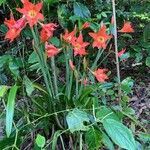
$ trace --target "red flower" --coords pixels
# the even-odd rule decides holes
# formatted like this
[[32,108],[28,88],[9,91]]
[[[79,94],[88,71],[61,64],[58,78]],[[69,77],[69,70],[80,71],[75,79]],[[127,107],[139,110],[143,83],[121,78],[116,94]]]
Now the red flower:
[[55,45],[49,44],[46,42],[45,45],[46,53],[49,59],[49,57],[52,57],[58,54],[59,53],[59,49],[54,46]]
[[106,48],[106,44],[107,40],[111,38],[111,36],[106,33],[106,27],[104,24],[99,30],[97,33],[89,33],[90,36],[94,39],[93,46],[94,47],[100,48],[104,48],[105,49]]
[[74,56],[78,55],[83,56],[81,55],[86,55],[87,53],[85,49],[85,47],[86,47],[90,44],[87,42],[83,42],[83,37],[81,32],[79,36],[76,40],[76,42],[75,40],[72,44],[74,49]]
[[82,29],[86,29],[86,28],[90,27],[90,23],[89,22],[85,22],[82,26]]
[[23,17],[20,19],[16,21],[15,20],[13,16],[12,14],[9,20],[6,19],[4,23],[9,29],[5,36],[5,39],[9,39],[11,43],[16,37],[18,37],[19,36],[21,31],[25,26],[26,25],[25,18]]
[[21,0],[23,4],[23,8],[21,9],[22,8],[17,8],[17,12],[18,11],[24,15],[28,22],[31,28],[32,26],[33,28],[33,25],[37,24],[38,20],[44,20],[44,16],[40,13],[40,11],[42,7],[42,2],[35,5],[30,2],[28,1],[30,0]]
[[73,72],[75,68],[75,67],[72,61],[73,60],[69,60],[69,64],[71,69],[72,69]]
[[120,32],[127,33],[134,32],[134,29],[132,27],[131,22],[125,22],[122,29],[118,31]]
[[96,78],[99,82],[105,82],[106,79],[107,81],[108,77],[106,74],[107,69],[99,69],[93,72],[93,73]]
[[122,49],[119,53],[118,51],[118,57],[120,57],[125,53],[126,49]]
[[42,24],[42,30],[40,32],[40,38],[42,42],[46,42],[47,40],[53,36],[53,33],[55,29],[57,26],[57,25],[53,23],[48,23],[50,24]]
[[63,38],[66,42],[70,43],[70,44],[76,40],[75,33],[76,35],[76,26],[73,31],[69,33],[68,30],[66,30],[64,36],[63,34]]

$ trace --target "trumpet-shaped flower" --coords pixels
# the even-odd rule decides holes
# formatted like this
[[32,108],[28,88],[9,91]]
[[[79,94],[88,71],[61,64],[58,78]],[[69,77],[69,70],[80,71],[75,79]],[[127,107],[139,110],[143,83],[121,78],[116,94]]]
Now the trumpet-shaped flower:
[[80,33],[78,38],[72,43],[74,50],[74,56],[78,55],[82,56],[87,54],[86,50],[84,49],[90,44],[88,42],[84,42],[83,39],[82,33]]
[[23,4],[23,8],[17,8],[17,12],[18,11],[24,15],[30,26],[31,27],[32,27],[40,20],[44,20],[44,16],[40,13],[42,7],[42,3],[39,3],[34,5],[33,3],[29,2],[29,0],[21,0]]
[[57,26],[57,25],[53,23],[48,23],[50,24],[42,24],[42,30],[40,32],[40,38],[42,42],[46,42],[47,40],[53,36],[53,33]]
[[107,69],[98,69],[92,73],[94,74],[94,75],[99,82],[106,82],[104,81],[108,79],[108,77],[106,73]]
[[20,33],[25,26],[26,25],[25,18],[23,17],[20,19],[16,21],[13,16],[12,14],[9,20],[5,19],[4,25],[5,24],[8,28],[9,30],[7,32],[5,36],[5,39],[9,39],[11,43],[16,37],[17,37],[21,34]]
[[134,32],[134,29],[132,27],[131,22],[125,22],[121,30],[118,31],[120,32],[127,33]]
[[106,44],[107,40],[111,38],[111,36],[106,33],[106,27],[104,24],[99,30],[97,33],[89,33],[90,36],[94,39],[93,46],[94,47],[101,48],[105,49],[106,48]]
[[66,30],[64,35],[62,36],[65,41],[71,44],[72,44],[72,41],[73,43],[76,39],[75,35],[76,33],[76,26],[73,31],[69,33],[68,30]]
[[45,45],[46,53],[49,59],[49,57],[52,57],[58,54],[59,53],[59,49],[54,46],[55,45],[49,44],[46,42]]

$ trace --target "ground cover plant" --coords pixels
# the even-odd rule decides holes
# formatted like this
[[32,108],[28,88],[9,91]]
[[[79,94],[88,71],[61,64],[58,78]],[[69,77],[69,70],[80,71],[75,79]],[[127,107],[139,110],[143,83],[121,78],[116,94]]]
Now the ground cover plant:
[[[148,1],[117,1],[111,0],[103,1],[93,0],[83,1],[68,0],[70,1],[46,0],[42,1],[34,0],[35,1],[24,0],[10,1],[2,0],[0,3],[1,7],[0,46],[0,137],[0,149],[5,150],[28,150],[32,149],[69,150],[93,150],[106,149],[113,150],[117,149],[138,150],[145,150],[150,148],[149,141],[150,141],[149,128],[149,83],[149,78],[150,56],[149,49],[150,45],[149,40],[149,16],[148,12],[150,5]],[[142,5],[139,10],[139,4]],[[142,87],[139,91],[140,84]]]

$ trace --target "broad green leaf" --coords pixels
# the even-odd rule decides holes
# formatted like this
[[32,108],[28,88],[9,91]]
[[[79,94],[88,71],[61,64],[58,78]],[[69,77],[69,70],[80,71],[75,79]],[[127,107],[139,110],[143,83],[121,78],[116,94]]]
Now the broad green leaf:
[[150,66],[150,57],[147,57],[146,60],[146,64],[149,68]]
[[114,147],[113,143],[112,142],[107,135],[103,132],[102,133],[102,140],[105,146],[110,150],[115,150]]
[[101,145],[102,137],[102,133],[98,130],[93,127],[92,127],[86,132],[85,137],[85,139],[88,146],[88,150],[97,150]]
[[103,121],[103,125],[105,130],[110,137],[111,137],[112,141],[120,147],[128,150],[137,150],[136,144],[132,133],[131,130],[130,130],[125,126],[121,123],[115,120],[111,119],[107,119]]
[[81,131],[79,130],[84,131],[85,131],[89,129],[88,127],[84,125],[84,122],[89,122],[89,119],[87,113],[78,109],[74,109],[73,111],[70,111],[66,117],[67,123],[69,128],[72,133],[75,131]]
[[80,17],[83,18],[90,18],[91,16],[91,14],[88,8],[84,5],[78,2],[74,2],[74,13],[75,15]]
[[6,111],[6,131],[7,137],[9,137],[11,133],[12,127],[13,118],[14,112],[15,100],[18,87],[19,86],[14,85],[10,90],[9,92],[7,104]]
[[1,85],[0,88],[0,99],[2,96],[3,98],[5,94],[8,89],[8,87],[4,85]]
[[111,109],[104,106],[105,107],[100,107],[100,108],[96,113],[96,118],[100,120],[111,119],[113,119],[119,121],[119,119],[117,115],[116,116],[115,111],[114,113]]
[[34,87],[30,79],[26,76],[24,76],[24,82],[26,90],[28,96],[32,96],[31,95],[34,90]]
[[121,82],[121,87],[123,91],[127,94],[129,94],[132,90],[133,84],[133,80],[129,77],[125,79]]
[[46,142],[45,137],[40,135],[39,133],[36,138],[36,143],[38,147],[43,148]]

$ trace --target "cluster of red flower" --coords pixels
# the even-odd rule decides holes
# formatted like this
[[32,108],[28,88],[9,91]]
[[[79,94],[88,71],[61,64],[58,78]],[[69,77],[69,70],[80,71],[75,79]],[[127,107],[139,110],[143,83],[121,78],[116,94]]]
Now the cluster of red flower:
[[[17,8],[17,12],[18,10],[22,15],[23,13],[22,18],[16,21],[13,16],[12,13],[9,20],[6,19],[4,23],[9,29],[7,33],[6,34],[5,39],[9,39],[11,43],[16,37],[17,37],[21,34],[20,33],[24,27],[25,27],[28,23],[31,28],[38,23],[40,24],[42,28],[40,32],[40,38],[41,42],[45,43],[45,45],[46,53],[48,57],[52,57],[58,54],[60,50],[53,45],[52,44],[48,44],[47,40],[53,36],[54,29],[55,30],[57,26],[57,25],[53,23],[44,24],[39,21],[44,21],[44,17],[42,13],[40,13],[40,12],[42,8],[42,3],[34,4],[30,2],[28,1],[30,0],[21,0],[23,4],[23,8]],[[86,47],[91,43],[83,41],[83,36],[81,30],[78,37],[76,37],[76,26],[73,31],[69,33],[67,29],[64,35],[62,36],[65,42],[66,42],[72,45],[74,52],[74,56],[83,56],[87,54]],[[98,47],[96,48],[101,48],[105,49],[107,45],[106,43],[112,36],[113,35],[108,35],[106,31],[107,29],[104,23],[97,33],[89,33],[89,34],[93,39],[94,40],[93,44],[93,48]],[[99,82],[103,82],[108,78],[106,74],[107,69],[99,69],[93,72],[93,73]],[[119,32],[134,32],[130,22],[125,22],[124,26],[123,27]],[[87,21],[82,27],[82,29],[88,28],[90,25]],[[72,69],[74,69],[74,65],[70,60],[70,65]],[[119,53],[119,56],[122,55],[123,52]]]

